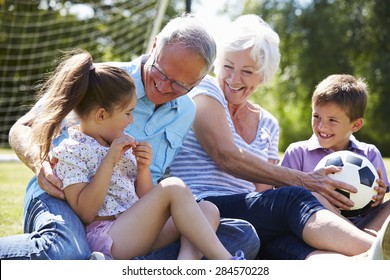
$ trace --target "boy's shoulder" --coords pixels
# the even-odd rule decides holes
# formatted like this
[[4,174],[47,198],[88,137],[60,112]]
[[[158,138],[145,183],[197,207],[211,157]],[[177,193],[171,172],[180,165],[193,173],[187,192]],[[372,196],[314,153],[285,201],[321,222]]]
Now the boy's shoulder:
[[287,148],[285,152],[290,151],[298,150],[305,151],[309,150],[312,145],[311,141],[311,137],[310,139],[302,140],[290,143]]
[[373,144],[372,143],[368,143],[357,140],[354,136],[351,136],[350,142],[351,141],[352,148],[359,150],[360,150],[366,154],[369,153],[380,153],[379,149]]

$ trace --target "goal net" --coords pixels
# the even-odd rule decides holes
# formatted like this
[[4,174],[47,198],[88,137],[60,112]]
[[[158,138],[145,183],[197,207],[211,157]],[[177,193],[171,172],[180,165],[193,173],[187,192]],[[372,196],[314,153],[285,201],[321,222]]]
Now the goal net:
[[87,0],[83,1],[65,0],[0,0],[0,147],[8,147],[8,132],[13,124],[30,109],[35,99],[36,84],[43,79],[46,74],[54,69],[54,59],[63,51],[74,48],[81,48],[90,52],[95,62],[108,61],[129,61],[148,50],[154,37],[159,30],[169,0]]

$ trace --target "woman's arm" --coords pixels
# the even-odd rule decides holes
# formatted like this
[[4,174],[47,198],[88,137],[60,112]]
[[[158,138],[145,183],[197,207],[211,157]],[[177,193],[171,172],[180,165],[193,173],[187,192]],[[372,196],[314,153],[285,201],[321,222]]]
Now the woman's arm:
[[[273,189],[274,187],[273,185],[260,183],[255,183],[256,191],[257,192],[261,192],[266,190]],[[269,160],[267,161],[271,164],[276,164],[278,163],[277,160]]]
[[197,111],[195,120],[193,124],[193,128],[199,142],[207,153],[214,161],[219,168],[227,173],[237,177],[251,182],[274,185],[275,186],[303,186],[313,191],[317,191],[342,209],[348,209],[354,203],[334,189],[340,188],[351,191],[356,191],[354,187],[344,183],[332,180],[325,175],[331,172],[337,172],[339,168],[331,168],[310,173],[306,173],[271,164],[257,156],[236,146],[228,124],[223,106],[211,97],[200,94],[193,98],[196,105]]

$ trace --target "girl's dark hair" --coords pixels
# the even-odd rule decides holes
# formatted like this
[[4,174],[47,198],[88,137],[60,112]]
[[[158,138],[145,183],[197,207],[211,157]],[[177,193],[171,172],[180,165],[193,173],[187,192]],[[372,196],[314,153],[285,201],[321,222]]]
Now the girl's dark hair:
[[126,107],[135,97],[135,85],[133,80],[129,74],[124,70],[120,68],[103,64],[93,64],[92,58],[88,52],[81,50],[73,50],[67,53],[62,57],[61,62],[53,73],[44,83],[38,95],[43,99],[43,105],[32,125],[31,142],[37,149],[36,151],[40,162],[45,160],[49,152],[52,140],[59,134],[62,122],[67,115],[72,111],[76,113],[80,119],[86,117],[92,109],[98,108],[102,108],[111,113],[113,109]]

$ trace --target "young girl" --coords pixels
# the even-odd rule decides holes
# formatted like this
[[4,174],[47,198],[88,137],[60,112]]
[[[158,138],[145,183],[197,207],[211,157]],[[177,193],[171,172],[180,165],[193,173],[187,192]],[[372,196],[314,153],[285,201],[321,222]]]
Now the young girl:
[[54,169],[58,177],[62,180],[64,192],[68,203],[86,225],[88,241],[92,251],[101,251],[107,258],[118,259],[130,259],[162,247],[180,238],[181,244],[178,259],[200,259],[203,255],[210,259],[232,259],[232,255],[225,249],[216,236],[215,231],[219,224],[219,214],[217,208],[209,202],[196,203],[191,192],[180,179],[171,177],[154,186],[149,168],[152,157],[151,146],[145,142],[138,143],[134,138],[124,133],[124,129],[134,121],[132,113],[137,101],[133,80],[126,71],[112,66],[101,64],[94,66],[90,55],[83,51],[75,51],[59,65],[51,78],[47,80],[42,89],[42,111],[34,121],[31,142],[35,147],[41,161],[48,158],[52,140],[56,137],[68,114],[73,111],[79,119],[79,125],[69,128],[69,137],[52,150],[52,156],[58,159]]

